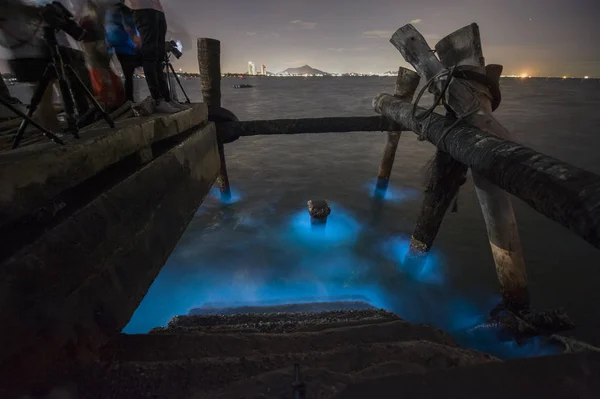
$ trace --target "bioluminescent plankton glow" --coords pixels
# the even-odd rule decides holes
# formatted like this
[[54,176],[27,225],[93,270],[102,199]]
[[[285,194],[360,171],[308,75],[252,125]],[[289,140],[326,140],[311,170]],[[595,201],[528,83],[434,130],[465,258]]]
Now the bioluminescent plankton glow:
[[[241,193],[233,189],[231,200],[223,203],[218,188],[213,188],[209,200],[197,214],[193,224],[202,227],[188,230],[155,281],[124,331],[128,333],[144,333],[155,327],[166,325],[172,317],[188,313],[193,308],[209,307],[218,302],[221,307],[251,305],[257,303],[281,304],[326,301],[330,298],[359,296],[373,306],[386,309],[411,322],[433,324],[451,333],[461,345],[481,350],[503,358],[551,354],[556,352],[534,339],[517,344],[501,341],[493,329],[473,328],[482,324],[497,298],[491,298],[488,302],[475,304],[460,296],[446,276],[447,265],[443,256],[434,249],[423,263],[405,262],[411,239],[403,235],[391,236],[364,222],[337,201],[329,201],[331,212],[325,224],[313,225],[304,200],[299,200],[295,212],[280,212],[275,200],[246,204]],[[400,189],[390,185],[384,199],[397,203],[419,197],[412,189]]]

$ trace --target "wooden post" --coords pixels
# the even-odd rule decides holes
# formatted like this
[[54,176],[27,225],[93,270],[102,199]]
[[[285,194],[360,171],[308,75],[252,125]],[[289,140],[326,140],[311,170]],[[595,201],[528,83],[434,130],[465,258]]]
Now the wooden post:
[[467,166],[453,159],[448,153],[437,150],[431,162],[424,193],[424,198],[414,231],[412,235],[408,253],[405,261],[409,262],[424,259],[431,249],[447,210],[457,196],[459,188],[466,180]]
[[[438,148],[485,177],[499,187],[523,201],[536,211],[568,229],[600,250],[600,206],[600,175],[581,169],[514,142],[502,139],[475,127],[466,124],[449,129],[450,120],[434,112],[426,124],[413,116],[413,104],[399,100],[392,95],[383,93],[373,99],[373,108],[380,114],[404,126],[407,130],[424,137]],[[426,112],[425,108],[417,107],[417,113]]]
[[[474,178],[485,221],[505,305],[510,309],[517,310],[529,307],[529,294],[525,266],[512,205],[507,194],[475,172]],[[442,39],[435,47],[440,59],[436,58],[423,37],[412,25],[407,25],[399,29],[393,36],[391,40],[405,58],[427,81],[445,68],[456,66],[469,65],[473,70],[482,74],[486,74],[482,52],[478,26],[473,24]],[[509,132],[493,118],[490,99],[491,95],[487,88],[478,83],[453,80],[450,85],[447,100],[450,107],[457,116],[469,114],[475,104],[479,104],[479,110],[465,118],[468,123],[498,137],[510,139]],[[438,81],[434,89],[439,90],[444,81]]]
[[[488,236],[505,305],[511,310],[528,309],[530,302],[526,269],[515,216],[511,200],[507,193],[476,172],[473,172],[473,178],[477,194],[486,224]],[[479,29],[476,24],[472,24],[447,36],[436,45],[436,50],[444,67],[466,65],[477,67],[478,72],[486,74]],[[479,107],[479,112],[465,118],[468,123],[487,132],[508,140],[513,140],[512,135],[502,126],[495,119],[492,115],[491,94],[486,87],[478,83],[470,82],[471,86],[476,90]],[[453,86],[459,83],[453,81],[450,85],[450,94]]]
[[[467,166],[455,160],[447,153],[438,149],[431,162],[428,174],[423,203],[411,241],[406,261],[411,261],[425,258],[431,249],[445,215],[449,207],[456,199],[460,187],[466,182]],[[486,68],[486,76],[498,84],[503,68],[501,65],[489,64]]]
[[[401,134],[402,128],[395,131],[390,131],[387,135],[387,140],[382,159],[379,168],[375,191],[375,196],[383,198],[388,187],[397,148]],[[405,101],[411,101],[418,86],[420,81],[420,77],[416,72],[400,67],[398,73],[394,94],[397,97]]]
[[[201,81],[203,100],[206,104],[208,108],[210,117],[211,109],[221,108],[221,81],[220,58],[220,43],[218,40],[206,38],[200,38],[197,43],[198,49],[198,59]],[[231,193],[229,180],[227,170],[223,140],[219,140],[218,145],[218,150],[220,158],[220,173],[218,179],[222,199],[228,201],[231,197]]]

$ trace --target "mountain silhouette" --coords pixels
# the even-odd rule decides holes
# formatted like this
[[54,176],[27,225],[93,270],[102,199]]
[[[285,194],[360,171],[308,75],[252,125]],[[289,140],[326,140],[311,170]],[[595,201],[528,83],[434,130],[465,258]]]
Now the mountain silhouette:
[[308,65],[304,65],[304,66],[296,68],[289,68],[280,73],[282,74],[295,75],[328,75],[328,73],[322,71],[311,67]]

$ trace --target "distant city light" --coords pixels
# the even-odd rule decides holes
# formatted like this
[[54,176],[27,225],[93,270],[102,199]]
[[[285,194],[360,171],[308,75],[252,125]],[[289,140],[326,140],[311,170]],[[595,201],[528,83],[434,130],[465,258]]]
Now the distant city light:
[[589,76],[584,76],[584,79],[589,79]]
[[563,76],[563,79],[566,79],[567,77],[568,76]]
[[523,73],[519,76],[522,78],[528,78],[529,77],[528,74],[524,73]]

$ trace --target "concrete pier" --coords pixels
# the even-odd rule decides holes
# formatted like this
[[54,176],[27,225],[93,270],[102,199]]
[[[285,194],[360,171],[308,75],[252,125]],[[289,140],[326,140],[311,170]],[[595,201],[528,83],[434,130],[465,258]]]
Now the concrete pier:
[[0,325],[0,370],[16,377],[34,375],[39,376],[63,363],[84,362],[94,359],[107,338],[119,332],[127,323],[219,174],[219,160],[215,124],[208,122],[206,106],[199,104],[175,115],[131,119],[120,123],[117,130],[103,129],[82,132],[82,139],[61,146],[48,142],[0,154],[0,231],[3,243],[0,252]]

